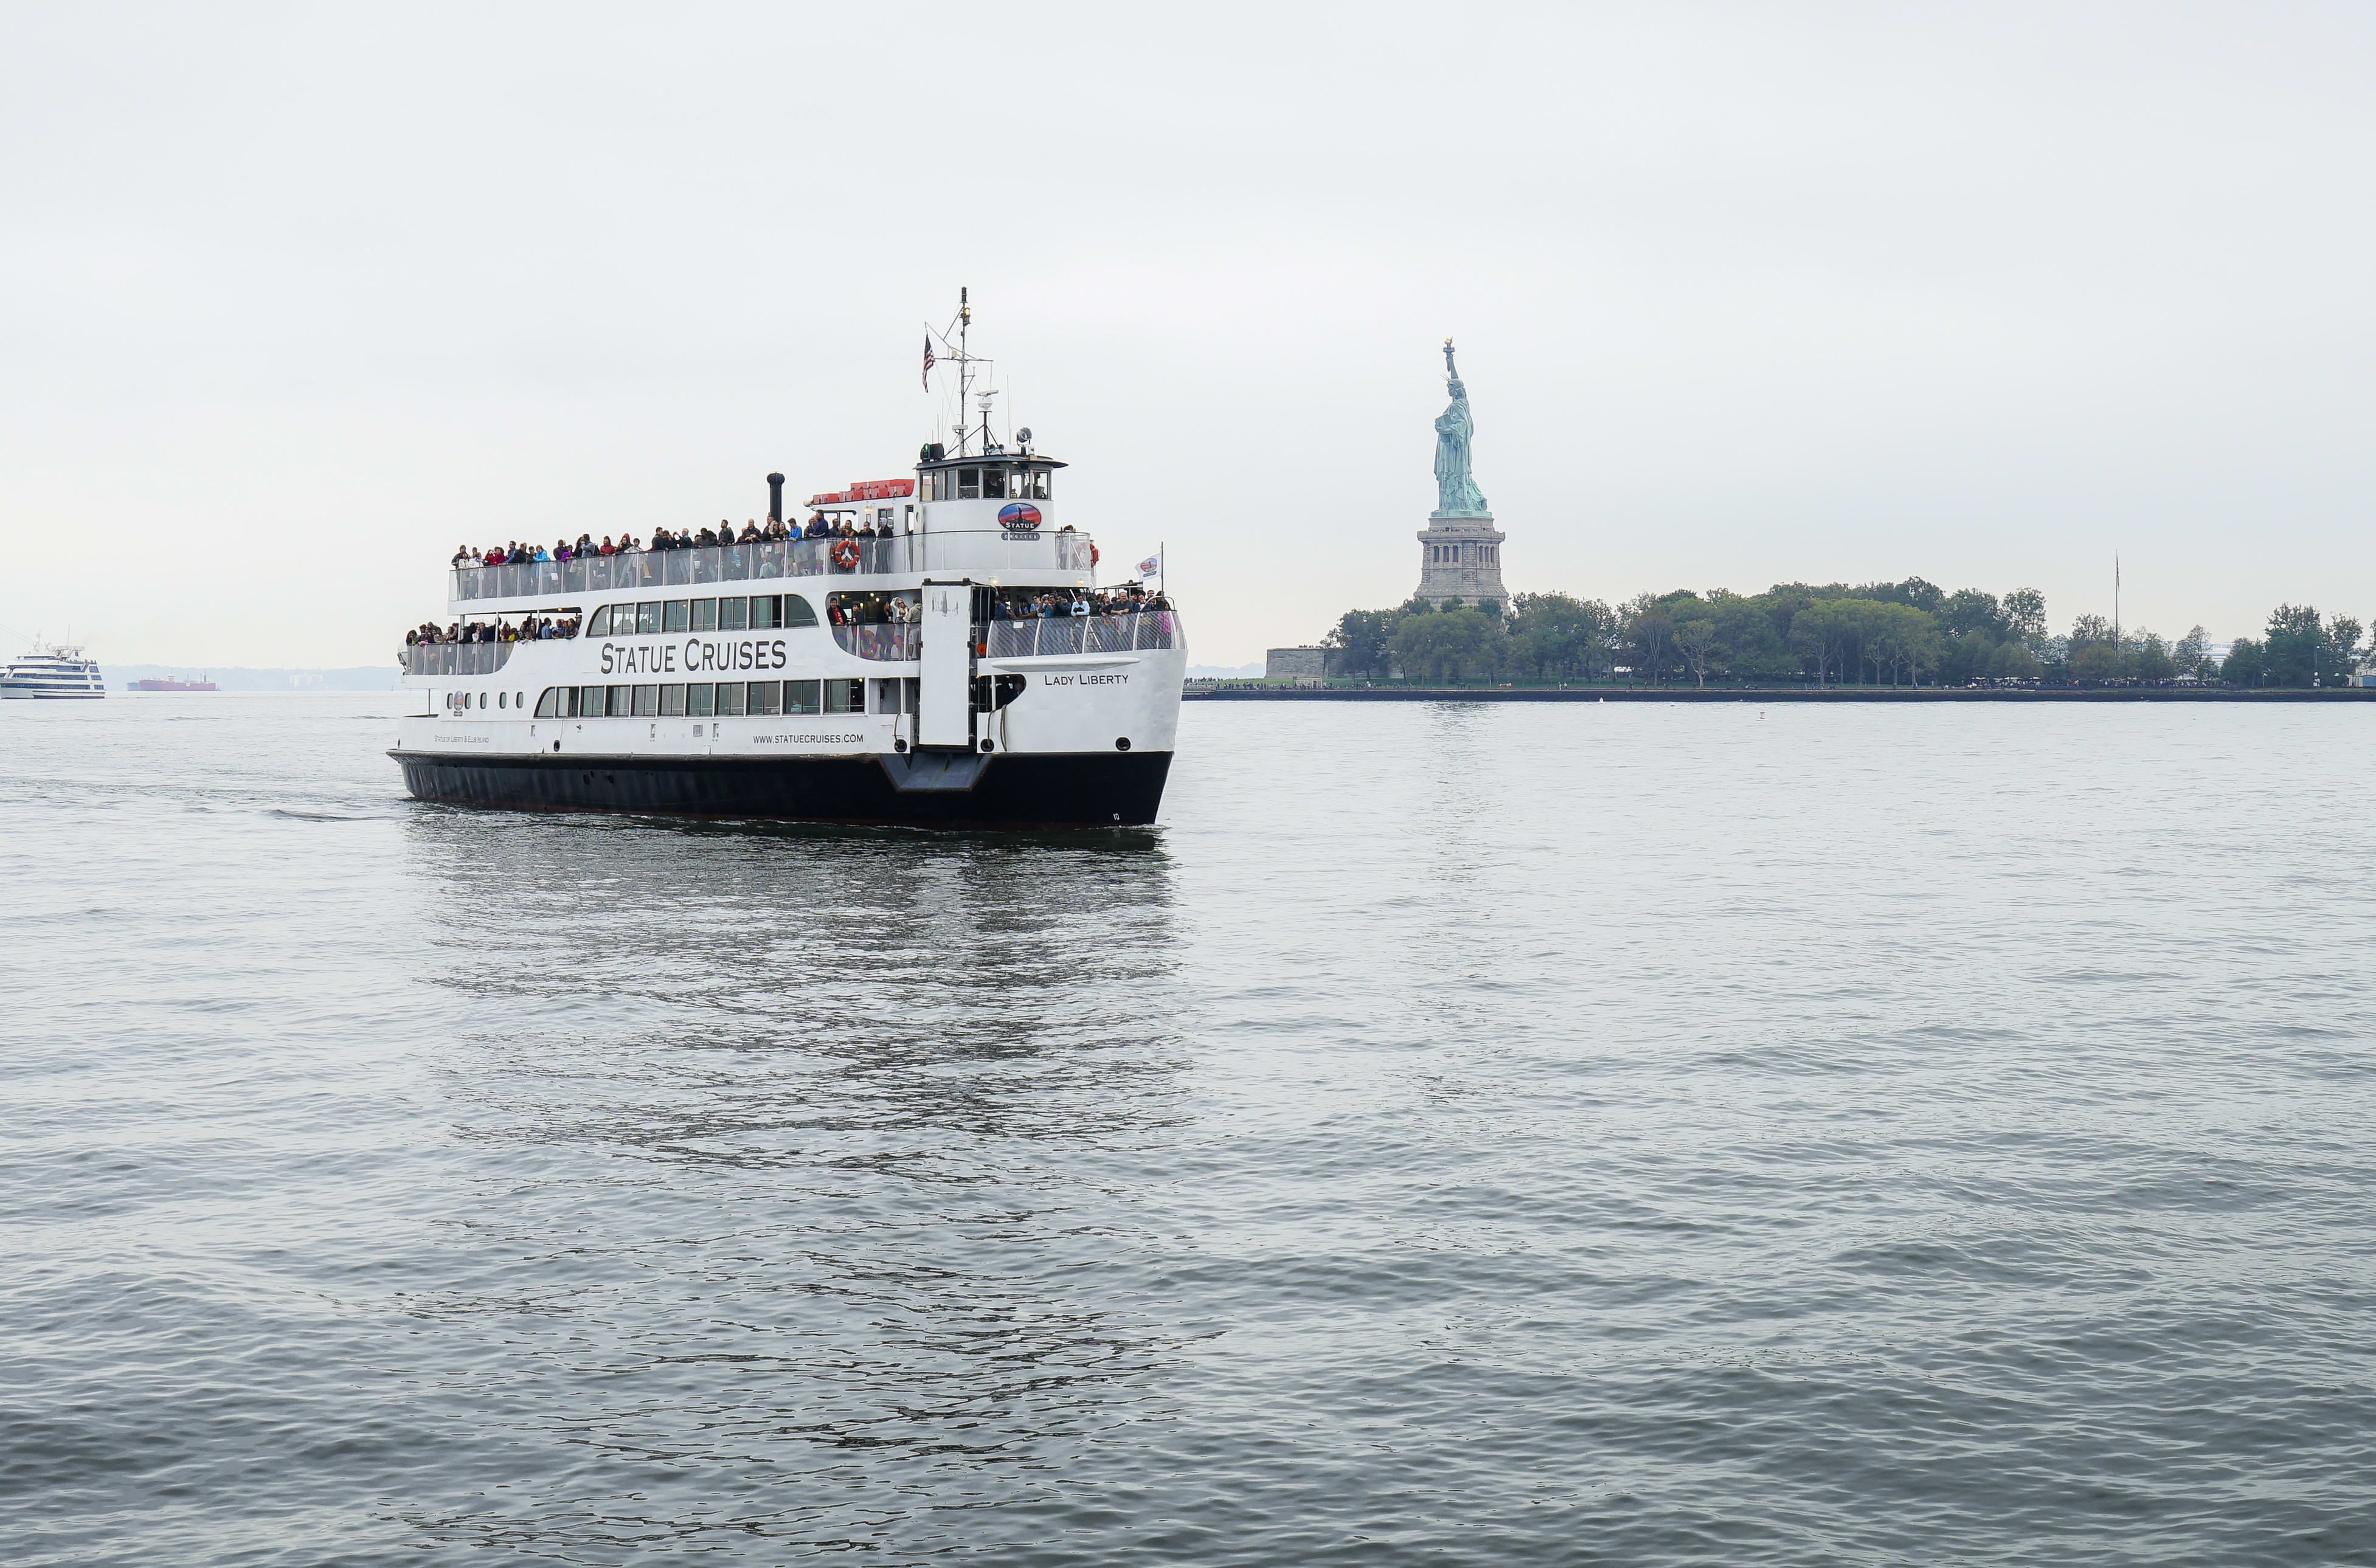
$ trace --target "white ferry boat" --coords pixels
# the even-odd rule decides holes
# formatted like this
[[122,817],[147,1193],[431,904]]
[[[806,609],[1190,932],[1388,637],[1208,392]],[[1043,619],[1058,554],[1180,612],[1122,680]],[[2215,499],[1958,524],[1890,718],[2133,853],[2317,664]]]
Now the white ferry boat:
[[106,695],[98,664],[85,657],[80,647],[43,647],[37,641],[32,650],[10,662],[0,673],[0,699],[99,699]]
[[[442,638],[405,648],[405,684],[429,694],[428,713],[403,720],[394,756],[416,799],[478,805],[968,827],[1114,826],[1154,821],[1171,759],[1187,653],[1170,600],[1137,580],[1100,588],[1097,544],[1060,520],[1063,462],[1032,450],[1028,429],[993,442],[985,395],[980,426],[923,447],[911,476],[811,496],[807,519],[784,517],[781,474],[770,474],[769,531],[834,533],[454,568]],[[527,624],[565,635],[494,641]],[[968,378],[977,362],[964,355],[961,312],[953,356]]]

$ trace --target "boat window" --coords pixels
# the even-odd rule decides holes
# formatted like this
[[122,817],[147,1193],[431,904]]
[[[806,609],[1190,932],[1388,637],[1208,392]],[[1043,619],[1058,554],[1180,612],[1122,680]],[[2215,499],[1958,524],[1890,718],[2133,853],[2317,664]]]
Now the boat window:
[[872,711],[878,715],[897,715],[902,711],[901,701],[907,682],[897,678],[872,680]]
[[1004,498],[1006,494],[1006,470],[1003,468],[987,468],[982,470],[984,498]]
[[1030,477],[1031,487],[1029,498],[1043,501],[1050,498],[1051,470],[1042,469],[1032,471]]
[[975,469],[957,469],[957,499],[979,499],[982,493],[980,481],[981,470]]
[[814,715],[821,712],[820,681],[815,680],[783,682],[783,712],[791,715]]
[[747,622],[747,600],[739,597],[719,600],[719,630],[738,630],[745,628]]
[[687,690],[686,714],[690,717],[707,717],[714,712],[715,687],[712,683],[689,683]]
[[992,711],[1006,707],[1015,701],[1026,688],[1025,677],[1015,674],[1001,674],[996,676],[983,675],[975,677],[970,701],[974,712]]
[[660,686],[659,714],[663,717],[680,717],[685,714],[686,688],[683,683],[665,683]]
[[740,716],[744,712],[745,688],[742,683],[719,683],[716,686],[715,714],[721,716]]
[[659,602],[647,601],[637,604],[635,630],[637,635],[656,634],[661,631],[661,606]]
[[752,596],[748,601],[750,628],[761,630],[773,628],[780,624],[782,610],[781,596]]
[[598,717],[602,714],[604,687],[595,685],[581,688],[576,701],[571,703],[572,715],[588,717]]
[[541,695],[535,715],[539,718],[554,718],[564,716],[564,707],[568,693],[568,688],[548,688]]
[[706,632],[717,629],[719,611],[719,600],[712,599],[695,600],[692,604],[692,624],[690,629],[695,632]]
[[633,688],[629,685],[622,684],[608,687],[608,712],[610,716],[626,716],[632,713]]
[[915,590],[887,592],[876,591],[835,592],[828,595],[828,607],[840,617],[839,624],[847,625],[865,625],[889,623],[890,608],[894,601],[905,601],[910,614],[916,613],[921,595]]
[[819,624],[814,610],[803,597],[796,594],[784,594],[782,598],[782,618],[778,624],[789,628],[814,627]]
[[637,717],[655,717],[658,713],[658,688],[656,684],[638,684],[634,687],[634,715]]
[[841,680],[824,681],[824,711],[828,714],[862,714],[864,710],[865,683],[863,679]]
[[781,712],[781,682],[749,682],[747,688],[746,712],[753,715],[775,715]]
[[607,636],[609,633],[612,608],[604,604],[594,611],[588,620],[586,634],[590,636]]
[[662,630],[671,633],[683,632],[690,629],[690,609],[689,600],[665,600],[665,617]]
[[509,693],[497,693],[497,706],[499,709],[508,707]]

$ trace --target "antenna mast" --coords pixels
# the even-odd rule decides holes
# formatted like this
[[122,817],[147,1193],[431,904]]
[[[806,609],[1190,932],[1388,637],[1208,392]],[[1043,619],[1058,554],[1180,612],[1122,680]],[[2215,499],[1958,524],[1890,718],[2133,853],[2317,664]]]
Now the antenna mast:
[[967,457],[967,422],[966,414],[972,379],[972,362],[966,347],[970,320],[969,288],[961,285],[958,323],[959,339],[958,351],[960,387],[957,427],[958,445],[957,457]]
[[[957,420],[950,428],[956,438],[956,457],[975,456],[969,446],[974,434],[967,404],[977,397],[973,389],[977,379],[975,367],[978,362],[968,351],[968,343],[970,321],[969,288],[960,287],[960,309],[954,325],[957,341],[954,348],[959,376]],[[980,438],[983,455],[989,451],[991,441],[989,420],[990,399],[997,395],[994,389],[978,394],[981,410]],[[937,334],[944,347],[948,347],[946,332]]]

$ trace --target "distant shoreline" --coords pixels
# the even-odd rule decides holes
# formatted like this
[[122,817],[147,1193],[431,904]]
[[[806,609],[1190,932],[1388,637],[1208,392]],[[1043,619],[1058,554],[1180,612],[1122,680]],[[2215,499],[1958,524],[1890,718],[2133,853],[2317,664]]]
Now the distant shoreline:
[[2016,690],[1955,688],[1899,690],[1850,688],[1818,691],[1799,689],[1599,688],[1261,688],[1249,686],[1182,693],[1185,701],[1491,702],[1649,702],[1782,704],[1897,703],[2341,703],[2376,701],[2376,688],[2337,688],[2244,691],[2144,688],[2060,688]]

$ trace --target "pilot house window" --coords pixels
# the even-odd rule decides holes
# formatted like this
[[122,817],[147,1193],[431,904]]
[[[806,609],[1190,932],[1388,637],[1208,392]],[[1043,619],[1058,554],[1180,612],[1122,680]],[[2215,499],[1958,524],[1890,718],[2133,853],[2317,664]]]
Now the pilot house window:
[[[924,486],[925,498],[935,501],[956,499],[1024,499],[1043,501],[1050,498],[1051,470],[1044,468],[998,465],[934,470],[927,476]],[[887,523],[892,519],[887,507],[877,514],[877,521]]]

